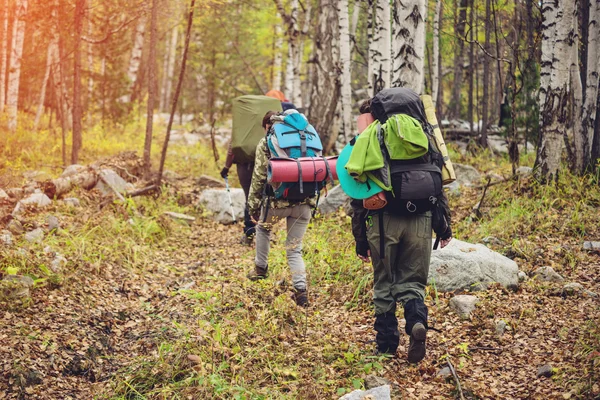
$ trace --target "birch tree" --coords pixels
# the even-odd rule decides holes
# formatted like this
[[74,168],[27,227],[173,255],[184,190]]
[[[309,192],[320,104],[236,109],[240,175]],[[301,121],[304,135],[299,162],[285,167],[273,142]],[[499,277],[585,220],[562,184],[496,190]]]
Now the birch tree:
[[134,35],[134,42],[129,60],[127,72],[129,87],[127,94],[123,97],[122,101],[125,103],[130,103],[136,83],[138,79],[138,74],[140,67],[144,42],[145,31],[147,23],[146,16],[144,15],[139,18]]
[[392,52],[391,45],[391,36],[390,32],[391,14],[389,0],[373,0],[370,7],[372,26],[372,37],[369,43],[369,69],[371,82],[369,86],[373,94],[378,91],[384,88],[389,88],[391,83],[391,56]]
[[329,0],[318,0],[318,21],[314,38],[313,61],[315,65],[310,97],[310,104],[306,114],[321,136],[326,154],[332,149],[337,138],[331,128],[333,119],[340,94],[339,79],[335,72],[339,59],[338,40],[339,36],[338,25],[337,6]]
[[58,51],[58,39],[54,37],[51,37],[47,52],[46,67],[42,85],[36,114],[34,122],[34,130],[37,130],[43,113],[46,94],[47,87],[48,83],[51,73],[53,60],[56,58],[54,54]]
[[442,0],[436,0],[436,5],[434,14],[433,29],[433,41],[432,48],[433,46],[432,67],[432,99],[435,110],[437,108],[437,104],[440,82],[439,65],[440,67],[440,57],[439,50],[440,40],[439,36],[441,15],[442,7]]
[[426,41],[425,28],[426,5],[424,0],[394,0],[394,32],[393,65],[392,86],[397,87],[406,87],[411,89],[418,93],[422,93],[424,81],[425,39]]
[[592,0],[590,3],[589,14],[587,48],[587,60],[586,83],[581,121],[581,130],[583,158],[582,159],[582,172],[585,168],[592,170],[595,166],[596,160],[592,158],[592,147],[594,139],[594,132],[599,123],[596,119],[600,108],[599,94],[600,58],[600,1]]
[[8,8],[9,0],[3,0],[2,7],[2,41],[0,53],[0,60],[1,64],[0,69],[0,113],[4,112],[5,105],[6,99],[6,77],[7,71],[8,45],[8,25],[9,21]]
[[278,12],[276,23],[274,27],[274,44],[273,73],[273,77],[271,87],[271,89],[281,91],[282,87],[281,88],[282,80],[281,82],[283,59],[282,49],[283,47],[283,40],[281,22],[280,24],[281,17]]
[[460,0],[458,7],[458,13],[455,26],[455,34],[456,38],[455,42],[456,46],[454,54],[454,79],[451,94],[452,92],[451,107],[449,111],[452,118],[460,118],[461,104],[461,94],[463,79],[464,65],[464,40],[468,0]]
[[76,0],[74,28],[75,32],[74,54],[73,97],[73,107],[72,112],[73,120],[72,143],[71,164],[77,164],[79,159],[79,152],[82,146],[82,117],[81,86],[81,42],[86,0]]
[[542,59],[540,79],[541,83],[539,100],[540,104],[540,139],[535,164],[536,177],[543,182],[557,181],[562,152],[562,146],[568,123],[568,104],[570,92],[569,75],[573,43],[570,36],[573,34],[575,5],[574,0],[544,0],[542,4]]
[[12,37],[11,54],[8,75],[7,97],[6,101],[8,116],[8,126],[11,131],[15,131],[17,127],[18,104],[19,94],[19,88],[21,69],[21,61],[23,53],[23,48],[26,22],[25,17],[27,13],[28,0],[17,0],[15,6],[16,6]]
[[345,135],[348,140],[353,136],[352,109],[351,65],[350,34],[348,0],[338,0],[337,4],[338,8],[337,10],[339,19],[340,64],[342,69],[341,80],[341,95],[342,117],[343,130]]
[[171,38],[168,49],[169,58],[168,59],[167,68],[165,72],[166,77],[165,80],[165,89],[163,95],[163,104],[165,108],[168,105],[171,98],[172,86],[175,70],[175,65],[176,59],[179,28],[180,27],[176,26],[171,30]]
[[151,154],[153,119],[155,101],[156,65],[157,22],[158,10],[158,0],[152,0],[150,35],[150,41],[148,75],[148,91],[147,114],[145,140],[144,145],[143,160],[144,170],[146,175],[149,175],[151,167],[151,162],[150,158]]

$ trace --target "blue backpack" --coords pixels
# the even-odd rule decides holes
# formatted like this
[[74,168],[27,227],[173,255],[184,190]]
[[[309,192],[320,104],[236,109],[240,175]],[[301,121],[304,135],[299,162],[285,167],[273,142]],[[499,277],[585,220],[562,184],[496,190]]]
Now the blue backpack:
[[[272,157],[275,158],[298,159],[302,157],[321,157],[323,148],[319,135],[303,114],[299,113],[295,110],[290,110],[282,115],[272,117],[274,123],[267,134],[267,145]],[[298,182],[273,183],[267,184],[271,187],[268,194],[277,199],[283,199],[293,201],[301,201],[318,195],[327,182],[302,182],[302,175],[300,170]]]

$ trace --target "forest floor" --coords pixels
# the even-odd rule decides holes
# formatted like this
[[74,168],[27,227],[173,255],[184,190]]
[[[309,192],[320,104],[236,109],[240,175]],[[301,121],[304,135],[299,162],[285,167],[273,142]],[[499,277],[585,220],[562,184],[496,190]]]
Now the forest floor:
[[[183,178],[171,181],[167,191],[159,199],[143,198],[106,204],[97,192],[75,191],[83,206],[77,209],[56,203],[42,212],[28,212],[22,217],[32,225],[44,226],[48,214],[60,218],[61,229],[37,245],[18,240],[14,247],[0,247],[0,279],[12,268],[35,279],[31,302],[22,307],[4,304],[0,312],[0,399],[332,399],[362,386],[367,375],[383,376],[393,384],[394,398],[459,399],[456,382],[435,376],[450,361],[455,366],[465,398],[506,399],[600,398],[600,301],[591,297],[561,296],[562,285],[529,279],[514,292],[498,286],[475,294],[481,300],[475,312],[466,321],[450,310],[447,302],[455,293],[438,293],[430,286],[427,299],[432,325],[442,331],[428,333],[428,356],[419,365],[409,365],[405,359],[408,337],[403,337],[396,359],[374,355],[371,302],[372,268],[355,257],[349,219],[343,212],[312,220],[303,246],[309,277],[311,307],[299,309],[292,301],[283,245],[284,231],[275,236],[270,261],[272,272],[268,280],[252,283],[244,277],[253,264],[253,249],[239,244],[240,227],[215,224],[192,200],[199,191],[183,156],[180,163],[169,166]],[[564,282],[578,282],[592,292],[600,293],[600,255],[582,250],[583,240],[600,240],[600,189],[587,178],[572,177],[565,169],[557,186],[543,187],[526,178],[489,187],[480,222],[470,218],[471,209],[481,197],[481,188],[464,188],[450,199],[454,212],[456,238],[475,243],[490,235],[498,239],[488,246],[514,259],[528,275],[537,267],[549,265],[566,278]],[[506,175],[510,168],[505,161],[486,154],[476,157],[454,155],[459,162],[471,164],[483,171]],[[66,256],[68,265],[57,274],[49,269],[49,248]],[[164,211],[182,212],[198,217],[190,227],[165,218]],[[538,366],[551,364],[553,377],[536,377]],[[495,335],[496,322],[504,320],[509,328],[502,336]]]

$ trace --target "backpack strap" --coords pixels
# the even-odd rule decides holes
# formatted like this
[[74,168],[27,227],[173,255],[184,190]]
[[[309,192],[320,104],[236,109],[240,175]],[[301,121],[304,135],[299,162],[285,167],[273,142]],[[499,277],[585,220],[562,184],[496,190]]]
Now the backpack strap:
[[[329,165],[325,156],[322,156],[325,166],[327,172],[327,176],[332,184],[333,186],[334,181],[330,166]],[[315,173],[316,175],[316,172]]]
[[304,130],[303,130],[301,131],[299,131],[299,133],[301,144],[301,153],[302,157],[306,157],[307,155],[306,133]]
[[296,161],[298,167],[299,181],[299,185],[300,193],[302,194],[304,193],[302,172],[302,168],[301,163],[299,159],[295,159],[294,161]]

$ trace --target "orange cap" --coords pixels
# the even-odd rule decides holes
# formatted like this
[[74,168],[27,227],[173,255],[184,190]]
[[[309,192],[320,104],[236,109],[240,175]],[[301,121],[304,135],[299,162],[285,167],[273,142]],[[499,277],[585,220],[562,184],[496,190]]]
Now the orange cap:
[[284,95],[281,91],[277,90],[269,90],[265,95],[270,97],[278,99],[280,101],[286,101],[286,99]]

